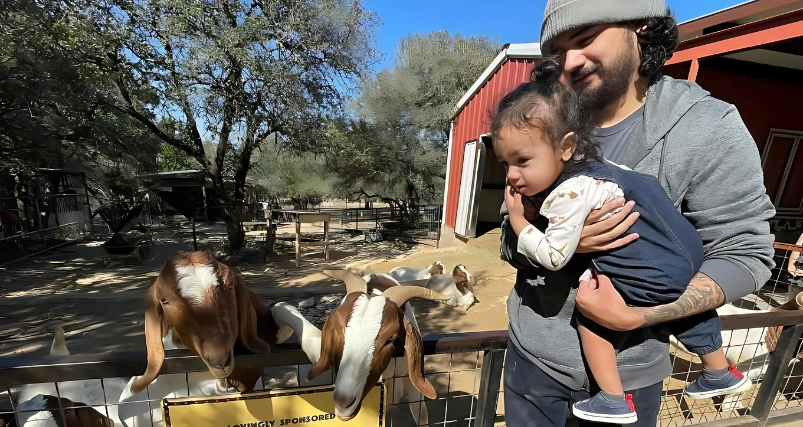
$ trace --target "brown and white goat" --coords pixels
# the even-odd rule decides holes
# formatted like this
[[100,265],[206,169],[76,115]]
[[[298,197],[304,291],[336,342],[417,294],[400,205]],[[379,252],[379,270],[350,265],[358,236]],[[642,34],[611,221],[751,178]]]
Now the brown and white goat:
[[251,390],[261,374],[261,368],[237,369],[234,364],[234,348],[240,346],[256,353],[270,353],[269,343],[275,343],[277,328],[270,314],[256,294],[246,288],[240,275],[237,271],[217,261],[206,251],[175,254],[162,268],[155,282],[148,291],[145,300],[145,330],[148,362],[146,372],[131,383],[130,389],[131,393],[138,393],[155,380],[159,373],[165,357],[163,339],[170,341],[178,348],[184,347],[199,355],[213,375],[242,392]]
[[347,294],[340,306],[333,311],[324,324],[321,341],[320,357],[310,370],[306,379],[311,380],[331,367],[336,374],[334,395],[335,413],[342,420],[352,419],[359,411],[362,400],[375,385],[388,367],[398,347],[404,347],[409,379],[421,394],[431,399],[436,397],[434,387],[423,375],[423,342],[408,300],[415,297],[438,301],[450,298],[419,286],[400,286],[396,280],[386,275],[374,275],[368,283],[357,274],[344,270],[328,270],[323,273],[346,283]]

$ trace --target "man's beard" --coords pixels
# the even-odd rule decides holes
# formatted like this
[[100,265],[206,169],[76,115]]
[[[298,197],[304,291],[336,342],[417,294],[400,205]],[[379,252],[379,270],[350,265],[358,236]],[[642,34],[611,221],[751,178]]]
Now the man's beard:
[[592,89],[588,87],[575,88],[578,93],[578,100],[581,108],[584,112],[592,114],[621,99],[627,91],[634,73],[638,66],[640,60],[635,49],[626,47],[618,56],[611,61],[611,65],[604,67],[600,64],[589,62],[584,68],[572,72],[572,82],[595,71],[599,77],[599,86]]

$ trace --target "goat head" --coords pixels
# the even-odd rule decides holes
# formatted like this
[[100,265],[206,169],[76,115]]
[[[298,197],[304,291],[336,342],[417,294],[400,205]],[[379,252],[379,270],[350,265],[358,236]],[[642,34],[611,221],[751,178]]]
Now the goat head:
[[436,394],[432,385],[423,375],[423,342],[410,308],[410,318],[405,313],[405,308],[409,308],[408,300],[415,297],[433,300],[449,300],[448,296],[442,295],[422,287],[410,286],[399,286],[397,281],[386,275],[373,275],[368,283],[360,276],[345,270],[326,270],[325,274],[345,282],[348,293],[339,307],[332,312],[325,322],[322,333],[320,357],[309,372],[307,378],[311,380],[331,367],[337,375],[335,383],[334,398],[336,415],[343,420],[351,419],[358,414],[362,400],[374,386],[388,366],[398,347],[404,347],[411,382],[421,393],[429,398],[435,398]]
[[207,251],[175,254],[163,267],[155,282],[147,292],[145,300],[145,330],[148,362],[146,372],[132,383],[131,392],[136,393],[142,390],[157,377],[164,359],[163,339],[172,331],[174,342],[177,337],[181,344],[200,356],[215,377],[223,379],[227,378],[242,391],[250,390],[259,374],[250,370],[235,370],[233,351],[236,344],[256,353],[269,353],[269,342],[275,342],[275,324],[258,296],[246,288],[239,273],[214,259]]

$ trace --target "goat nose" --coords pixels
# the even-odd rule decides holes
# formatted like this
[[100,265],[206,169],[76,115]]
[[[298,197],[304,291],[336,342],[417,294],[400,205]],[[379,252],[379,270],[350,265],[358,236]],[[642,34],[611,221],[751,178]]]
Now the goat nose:
[[211,355],[207,357],[208,363],[216,368],[222,369],[221,370],[230,365],[231,359],[231,352],[226,352],[228,353],[217,355]]

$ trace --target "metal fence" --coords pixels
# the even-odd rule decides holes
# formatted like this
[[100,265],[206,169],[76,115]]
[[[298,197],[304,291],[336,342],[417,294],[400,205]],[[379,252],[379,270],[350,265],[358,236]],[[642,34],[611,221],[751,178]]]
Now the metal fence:
[[394,207],[374,208],[350,208],[346,209],[332,208],[317,208],[313,210],[330,214],[330,230],[350,231],[361,233],[374,233],[378,231],[382,238],[392,238],[424,244],[437,246],[440,236],[442,209],[441,205],[418,206],[416,213],[407,213],[407,217],[411,219],[405,222],[401,221],[403,216],[399,209]]
[[[769,280],[762,289],[721,309],[734,314],[723,316],[723,346],[729,361],[734,364],[753,381],[754,387],[745,393],[725,398],[694,400],[687,397],[683,392],[683,387],[702,373],[700,359],[675,346],[671,350],[673,374],[665,380],[660,420],[660,426],[670,427],[688,425],[746,415],[765,419],[771,410],[803,407],[803,363],[797,358],[803,355],[801,337],[803,326],[792,326],[801,324],[803,311],[778,311],[782,305],[794,299],[803,280],[796,287],[789,270],[791,254],[800,254],[802,247],[776,243],[774,260],[776,265]],[[776,327],[783,323],[791,327],[785,328],[773,352],[773,337],[781,332]]]
[[89,213],[85,195],[69,194],[53,194],[44,196],[0,197],[0,265],[5,265],[73,242],[83,237],[90,228]]

